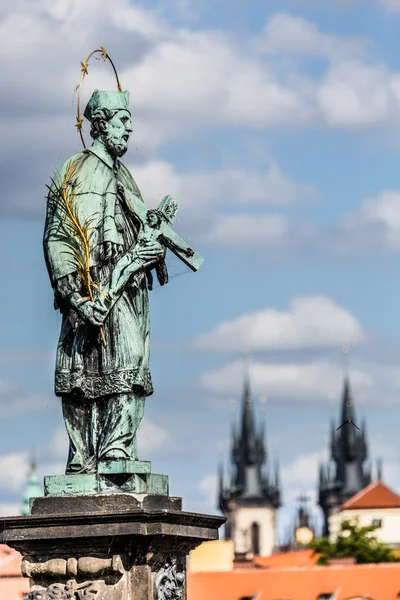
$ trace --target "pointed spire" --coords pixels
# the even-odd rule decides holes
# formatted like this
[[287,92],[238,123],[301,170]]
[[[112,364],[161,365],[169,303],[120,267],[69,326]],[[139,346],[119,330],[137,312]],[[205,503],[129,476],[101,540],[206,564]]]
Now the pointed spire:
[[343,358],[343,375],[345,379],[347,379],[349,374],[349,361],[348,357],[350,352],[350,347],[348,346],[343,346],[341,350],[341,351]]
[[270,468],[269,463],[268,461],[263,470],[263,487],[265,490],[269,490],[271,488],[270,475]]
[[348,376],[346,376],[344,382],[344,386],[342,402],[342,424],[347,420],[354,420],[354,412],[351,393],[350,389],[350,385]]
[[330,532],[328,520],[330,512],[338,507],[368,484],[370,477],[365,461],[368,455],[366,423],[364,419],[359,432],[350,385],[348,366],[348,348],[342,348],[343,360],[343,388],[340,411],[339,431],[336,430],[335,423],[331,420],[330,447],[332,460],[325,470],[320,466],[319,475],[319,503],[324,513],[324,535]]
[[360,459],[362,460],[366,460],[368,456],[368,451],[367,432],[367,428],[365,416],[362,421],[360,438],[361,436],[360,451]]
[[338,459],[338,455],[337,438],[335,420],[331,418],[330,433],[330,444],[331,458],[332,460],[336,460]]
[[274,486],[278,491],[280,488],[280,472],[279,461],[280,460],[276,459],[275,464],[275,475]]
[[253,404],[250,387],[249,364],[249,350],[243,350],[242,354],[244,358],[244,383],[242,405],[241,441],[244,455],[243,458],[246,464],[249,465],[255,464],[257,460],[256,452],[257,444],[257,438],[255,429],[253,409]]
[[221,460],[218,467],[218,475],[219,489],[219,493],[220,497],[223,496],[224,490],[224,473],[223,464]]
[[[243,392],[238,427],[232,426],[231,447],[231,479],[230,486],[224,489],[223,502],[227,507],[230,498],[237,500],[250,498],[262,500],[264,505],[266,501],[273,507],[278,507],[280,503],[279,480],[279,468],[273,473],[271,482],[269,475],[266,471],[267,459],[267,446],[265,440],[265,418],[260,425],[257,421],[251,393],[249,366],[249,351],[243,351]],[[221,472],[219,478],[221,482]]]
[[382,482],[383,480],[383,465],[382,460],[380,457],[377,461],[377,480]]
[[319,486],[323,485],[326,483],[325,470],[323,463],[320,460],[318,468],[319,472]]

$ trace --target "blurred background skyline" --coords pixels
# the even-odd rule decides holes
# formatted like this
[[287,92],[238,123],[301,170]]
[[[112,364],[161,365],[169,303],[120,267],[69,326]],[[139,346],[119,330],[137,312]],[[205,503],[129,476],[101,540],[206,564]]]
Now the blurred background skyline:
[[[396,0],[278,0],[168,0],[132,2],[125,0],[23,0],[12,3],[0,0],[0,36],[2,40],[0,135],[0,277],[0,512],[4,515],[17,512],[33,448],[41,475],[64,472],[67,446],[59,401],[53,396],[53,368],[61,318],[55,311],[41,249],[46,187],[51,175],[68,157],[82,149],[74,126],[80,62],[94,49],[104,45],[117,67],[123,88],[130,91],[134,132],[125,159],[148,205],[155,207],[167,192],[181,204],[175,229],[206,258],[196,275],[169,257],[170,283],[151,292],[152,373],[156,392],[148,400],[140,438],[141,458],[152,460],[153,471],[170,475],[170,494],[183,496],[185,510],[216,513],[218,460],[227,459],[231,422],[238,419],[243,385],[242,348],[251,350],[250,374],[253,397],[260,418],[265,417],[268,451],[280,464],[284,508],[278,513],[281,531],[292,517],[297,495],[307,492],[315,503],[319,461],[327,458],[331,417],[339,420],[344,368],[340,348],[350,346],[349,372],[358,422],[366,418],[371,460],[383,458],[383,481],[399,492],[400,306],[399,256],[400,246],[400,37],[400,2]],[[96,87],[116,88],[110,66],[92,60],[84,87],[84,101]]]

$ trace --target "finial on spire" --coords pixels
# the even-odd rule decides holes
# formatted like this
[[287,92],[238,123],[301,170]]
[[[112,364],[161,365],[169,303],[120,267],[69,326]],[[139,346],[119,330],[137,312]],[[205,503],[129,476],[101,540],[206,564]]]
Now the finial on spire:
[[247,348],[243,348],[241,353],[243,358],[243,363],[244,377],[245,381],[249,381],[249,366],[250,358],[249,360],[250,354],[250,350]]
[[348,358],[350,351],[350,347],[348,346],[343,346],[341,350],[341,353],[343,357],[343,371],[345,379],[347,379],[349,374],[349,362]]
[[244,390],[244,398],[245,408],[249,411],[252,407],[252,403],[250,391],[250,366],[249,361],[250,351],[247,347],[242,349],[243,363]]
[[377,479],[378,481],[382,481],[383,477],[383,473],[382,460],[380,457],[377,461]]
[[36,458],[36,449],[34,446],[31,451],[30,462],[30,473],[32,473],[36,472],[37,465]]

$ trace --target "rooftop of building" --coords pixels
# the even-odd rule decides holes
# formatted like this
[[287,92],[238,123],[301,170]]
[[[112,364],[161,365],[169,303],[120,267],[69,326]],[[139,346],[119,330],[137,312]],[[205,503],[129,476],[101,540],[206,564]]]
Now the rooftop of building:
[[378,480],[371,483],[354,495],[342,505],[342,510],[351,509],[369,509],[400,508],[400,496],[381,481]]
[[341,566],[288,566],[254,569],[236,570],[232,572],[188,573],[188,597],[192,600],[238,600],[256,598],[260,600],[316,600],[324,598],[336,592],[335,600],[348,600],[359,597],[367,597],[373,600],[397,600],[400,589],[400,564],[386,564],[377,564]]
[[253,561],[254,565],[265,568],[290,567],[295,567],[314,566],[318,558],[313,554],[313,550],[305,549],[303,550],[293,551],[289,552],[279,553],[264,557],[259,556],[254,558]]

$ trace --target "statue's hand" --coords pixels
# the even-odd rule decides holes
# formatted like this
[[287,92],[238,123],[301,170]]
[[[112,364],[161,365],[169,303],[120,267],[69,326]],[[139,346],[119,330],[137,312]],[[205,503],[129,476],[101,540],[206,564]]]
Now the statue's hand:
[[158,263],[165,259],[166,251],[165,247],[156,241],[149,241],[144,243],[136,245],[133,252],[134,256],[138,259],[142,261],[143,267],[147,267]]
[[108,313],[108,309],[105,307],[101,301],[97,301],[93,302],[89,300],[79,302],[81,301],[75,299],[72,303],[75,309],[82,318],[94,326],[99,327],[103,324],[106,317]]
[[137,244],[131,253],[126,255],[119,260],[115,266],[111,278],[109,293],[110,297],[117,295],[121,292],[128,283],[132,276],[140,272],[157,264],[164,259],[166,251],[162,245],[155,241]]

